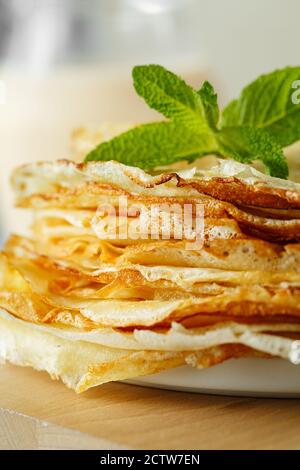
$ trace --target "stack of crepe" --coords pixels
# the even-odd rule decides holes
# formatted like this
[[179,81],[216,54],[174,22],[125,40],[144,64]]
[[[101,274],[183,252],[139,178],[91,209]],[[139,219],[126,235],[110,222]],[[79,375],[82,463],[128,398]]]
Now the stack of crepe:
[[[13,235],[7,243],[0,260],[0,357],[13,363],[44,370],[78,392],[108,381],[128,379],[187,364],[199,368],[208,367],[230,358],[253,357],[279,357],[298,362],[300,331],[300,184],[267,176],[252,167],[228,160],[215,160],[204,169],[202,163],[179,170],[172,168],[149,174],[140,169],[113,162],[94,162],[79,164],[65,160],[32,164],[16,169],[12,180],[18,206],[33,211],[34,219],[30,237]],[[126,215],[117,212],[118,223],[130,222],[136,227],[135,238],[111,238],[110,212],[99,212],[99,205],[108,204],[118,208],[119,197],[126,197],[129,207],[141,203],[150,210],[152,204],[171,203],[204,206],[203,245],[191,247],[185,238],[175,240],[174,233],[179,221],[174,221],[169,239],[162,239],[164,218],[160,218],[150,240],[139,228],[140,212],[126,220]]]

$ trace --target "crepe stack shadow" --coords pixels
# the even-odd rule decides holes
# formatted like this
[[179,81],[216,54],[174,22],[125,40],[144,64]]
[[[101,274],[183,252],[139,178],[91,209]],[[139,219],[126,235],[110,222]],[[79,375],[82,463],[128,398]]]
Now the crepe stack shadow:
[[[34,218],[29,238],[11,235],[0,258],[0,356],[10,362],[46,371],[54,378],[59,378],[78,393],[105,382],[150,374],[187,364],[198,368],[209,367],[227,359],[253,356],[290,359],[294,343],[300,336],[300,184],[270,177],[249,166],[232,161],[213,158],[210,166],[199,160],[191,167],[165,168],[152,174],[114,162],[95,162],[80,164],[65,160],[32,164],[17,169],[11,178],[17,206],[32,211]],[[149,211],[153,203],[202,204],[204,208],[204,239],[202,248],[187,249],[186,239],[176,240],[172,231],[169,240],[162,239],[163,221],[158,221],[156,239],[145,239],[138,229],[135,238],[111,239],[108,228],[111,214],[98,212],[99,204],[109,204],[117,209],[119,196],[126,196],[129,207],[141,202]],[[126,216],[116,213],[120,223],[127,223]],[[138,224],[140,216],[138,212],[130,221]]]

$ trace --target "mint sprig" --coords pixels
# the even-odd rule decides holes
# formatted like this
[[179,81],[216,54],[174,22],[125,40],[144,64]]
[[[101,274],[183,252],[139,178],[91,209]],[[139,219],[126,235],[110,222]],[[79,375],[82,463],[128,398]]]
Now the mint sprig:
[[101,144],[88,154],[86,161],[104,161],[115,160],[131,166],[136,166],[142,168],[152,168],[169,164],[184,159],[190,161],[195,160],[198,156],[208,154],[215,144],[213,137],[208,134],[199,132],[195,132],[187,127],[183,126],[171,121],[157,122],[138,126],[108,141]]
[[[88,154],[85,161],[114,160],[130,165],[148,169],[182,160],[192,161],[198,157],[213,153],[220,156],[232,158],[244,163],[250,163],[257,159],[263,162],[268,173],[273,176],[288,178],[288,166],[281,147],[300,138],[300,105],[293,105],[290,93],[295,91],[291,85],[300,75],[300,68],[289,68],[263,76],[244,89],[239,99],[232,102],[220,113],[216,94],[212,85],[208,81],[204,82],[200,90],[196,91],[175,74],[158,65],[134,66],[133,75],[134,86],[137,92],[149,106],[165,116],[167,121],[141,125],[101,144]],[[265,87],[269,101],[262,95]]]
[[222,114],[222,126],[250,126],[265,130],[274,137],[281,146],[285,147],[295,142],[300,139],[300,103],[294,103],[293,96],[295,92],[294,82],[297,86],[297,81],[300,77],[300,67],[287,67],[261,76],[242,90],[240,97],[227,105]]
[[206,119],[210,127],[216,130],[219,120],[219,113],[218,100],[217,95],[212,85],[207,81],[205,81],[199,91],[197,92],[202,102]]
[[209,128],[207,121],[205,117],[205,112],[202,100],[198,93],[183,80],[173,73],[158,65],[150,65],[148,66],[138,66],[134,67],[132,73],[134,86],[137,93],[145,100],[149,107],[156,110],[169,119],[180,124],[184,122],[187,127],[208,132]]
[[288,174],[288,168],[281,147],[268,132],[253,127],[242,126],[238,127],[225,127],[219,134],[219,142],[223,147],[223,154],[241,162],[242,163],[251,163],[253,160],[253,155],[259,155],[259,158],[268,170],[271,175],[283,178],[287,178]]

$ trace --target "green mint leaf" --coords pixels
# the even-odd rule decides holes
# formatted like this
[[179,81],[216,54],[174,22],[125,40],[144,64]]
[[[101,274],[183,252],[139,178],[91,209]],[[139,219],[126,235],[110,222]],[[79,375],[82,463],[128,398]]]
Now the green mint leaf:
[[208,134],[193,131],[186,127],[172,122],[158,122],[142,125],[134,128],[108,141],[101,144],[88,154],[84,161],[104,161],[115,160],[127,165],[136,166],[141,168],[148,169],[169,164],[184,159],[191,161],[201,156],[217,151],[217,145],[214,137]]
[[200,97],[203,104],[205,114],[207,121],[212,128],[216,129],[218,124],[219,118],[219,111],[217,95],[212,85],[207,81],[205,81],[202,86],[200,90],[197,92]]
[[199,131],[207,132],[208,128],[204,108],[199,94],[183,80],[178,76],[159,65],[134,66],[132,74],[135,88],[138,94],[143,97],[147,104],[152,108],[163,114],[167,118],[179,123],[187,127],[195,128]]
[[221,154],[239,161],[243,163],[250,163],[257,159],[261,160],[264,164],[267,170],[270,175],[284,179],[288,177],[288,166],[281,147],[273,137],[267,132],[263,130],[245,126],[243,127],[228,127],[224,128],[219,131],[218,138],[220,150]]
[[300,67],[287,67],[261,76],[245,88],[242,92],[239,98],[233,101],[223,110],[222,117],[222,127],[235,126],[249,126],[264,129],[270,133],[277,141],[283,147],[291,144],[300,139],[300,90],[297,91],[300,85],[300,71]]
[[136,66],[133,70],[134,85],[138,94],[143,97],[150,107],[162,113],[169,121],[141,125],[101,144],[86,156],[85,161],[98,160],[102,161],[115,160],[125,164],[147,169],[170,164],[179,160],[192,161],[198,157],[212,153],[222,156],[229,157],[244,163],[250,163],[258,159],[263,162],[270,175],[284,178],[288,177],[288,168],[281,146],[296,139],[300,128],[300,106],[293,104],[291,92],[295,92],[295,88],[291,88],[298,75],[300,68],[289,68],[263,76],[245,88],[239,99],[232,102],[224,109],[220,130],[217,96],[210,82],[204,82],[200,90],[196,91],[173,73],[158,65]]

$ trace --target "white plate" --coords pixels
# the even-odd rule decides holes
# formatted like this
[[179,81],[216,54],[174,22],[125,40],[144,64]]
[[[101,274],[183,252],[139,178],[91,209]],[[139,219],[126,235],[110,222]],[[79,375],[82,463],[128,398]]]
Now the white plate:
[[182,367],[157,374],[136,379],[125,381],[128,383],[144,386],[174,390],[201,393],[247,396],[288,397],[300,397],[300,365],[296,366],[287,361],[274,359],[257,359],[246,359],[230,360],[222,364],[213,367],[209,369],[199,370],[189,367]]

